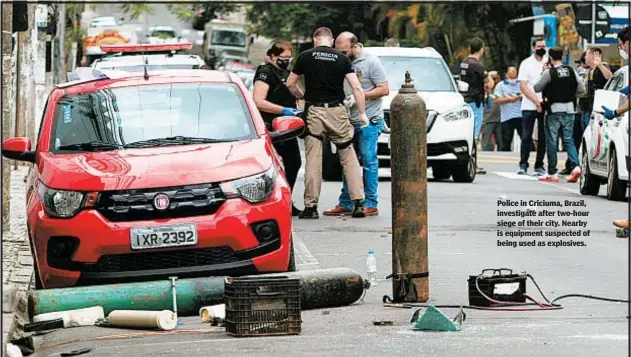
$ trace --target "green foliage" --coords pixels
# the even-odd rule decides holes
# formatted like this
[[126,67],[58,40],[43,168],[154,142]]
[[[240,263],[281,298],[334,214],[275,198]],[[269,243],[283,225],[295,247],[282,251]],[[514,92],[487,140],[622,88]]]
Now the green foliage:
[[207,2],[203,3],[196,3],[174,4],[173,3],[167,4],[167,8],[180,20],[186,22],[190,22],[197,11],[204,11],[204,13],[208,15],[207,19],[210,20],[214,19],[219,14],[226,14],[237,10],[238,5],[233,3],[220,3]]
[[154,9],[152,4],[138,3],[126,3],[120,5],[121,11],[128,15],[132,20],[136,20],[142,16],[146,14],[150,15],[154,13]]

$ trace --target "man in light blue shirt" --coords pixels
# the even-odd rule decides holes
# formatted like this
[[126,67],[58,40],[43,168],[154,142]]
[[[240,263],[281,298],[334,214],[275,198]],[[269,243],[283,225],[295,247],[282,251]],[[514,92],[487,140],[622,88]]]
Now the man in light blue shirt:
[[506,79],[500,82],[496,87],[494,93],[495,97],[494,102],[500,105],[500,118],[503,138],[501,151],[511,151],[512,141],[516,130],[520,138],[522,134],[522,122],[521,101],[522,97],[520,89],[520,84],[516,77],[518,73],[516,67],[509,67],[506,74]]

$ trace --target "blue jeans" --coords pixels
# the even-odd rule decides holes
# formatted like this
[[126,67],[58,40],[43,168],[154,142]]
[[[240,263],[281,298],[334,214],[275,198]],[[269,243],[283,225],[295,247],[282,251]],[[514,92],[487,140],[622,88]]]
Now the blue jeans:
[[[379,177],[378,173],[379,165],[377,155],[378,138],[381,132],[384,122],[382,117],[376,123],[370,122],[369,126],[362,129],[357,126],[355,128],[355,139],[358,140],[360,153],[359,155],[362,162],[365,197],[364,206],[368,208],[372,208],[377,209],[378,205],[378,191]],[[347,183],[344,177],[342,190],[339,199],[339,206],[345,209],[354,209],[354,203],[350,198]]]
[[574,114],[562,113],[548,113],[545,123],[546,137],[547,145],[546,143],[548,162],[548,174],[553,175],[557,173],[557,160],[558,142],[559,134],[561,134],[561,139],[568,154],[568,158],[574,166],[578,166],[578,154],[573,140]]
[[475,102],[470,102],[472,103],[466,103],[469,105],[473,112],[474,118],[474,146],[477,143],[480,133],[483,121],[484,106],[481,103],[478,107]]

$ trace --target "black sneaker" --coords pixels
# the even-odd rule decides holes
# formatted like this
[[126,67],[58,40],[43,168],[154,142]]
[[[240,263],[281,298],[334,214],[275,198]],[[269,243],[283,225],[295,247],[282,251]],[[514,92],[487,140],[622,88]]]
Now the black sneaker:
[[352,213],[352,217],[355,218],[362,218],[366,217],[364,206],[363,202],[361,200],[357,200],[356,202],[355,200],[355,206]]
[[305,209],[298,215],[299,219],[318,219],[319,215],[317,210],[317,206],[313,206],[315,207],[305,207]]
[[297,208],[293,205],[292,206],[292,217],[296,217],[300,215],[302,212],[301,210]]
[[557,174],[562,175],[570,175],[572,173],[572,169],[566,168],[562,170]]

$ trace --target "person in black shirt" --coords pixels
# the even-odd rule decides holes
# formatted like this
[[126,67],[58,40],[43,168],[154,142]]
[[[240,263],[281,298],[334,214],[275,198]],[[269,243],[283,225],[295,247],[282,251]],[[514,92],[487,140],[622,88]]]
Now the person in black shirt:
[[306,127],[307,135],[305,139],[306,160],[305,177],[305,209],[298,218],[319,219],[317,208],[322,182],[322,140],[325,135],[337,148],[338,154],[349,189],[351,200],[355,202],[352,217],[359,218],[365,217],[364,202],[364,192],[361,168],[353,145],[354,127],[350,121],[349,114],[343,103],[346,97],[344,90],[344,80],[346,79],[352,88],[358,112],[361,127],[365,127],[369,124],[365,109],[365,99],[359,79],[352,68],[350,59],[345,55],[333,49],[333,35],[330,29],[323,27],[316,29],[313,35],[314,48],[300,54],[290,75],[287,80],[287,86],[296,96],[298,77],[304,75],[306,107]]
[[596,91],[604,88],[607,82],[612,75],[611,71],[608,67],[606,63],[602,62],[602,50],[599,48],[591,48],[587,51],[586,62],[591,69],[587,74],[587,93],[588,101],[586,110],[591,113],[593,109],[593,104]]
[[[254,77],[253,99],[269,131],[273,131],[272,124],[273,119],[280,116],[296,116],[300,111],[297,107],[297,99],[288,89],[285,84],[286,80],[289,75],[288,67],[292,57],[292,47],[290,43],[283,41],[276,41],[267,52],[267,56],[271,59],[267,63],[258,67]],[[289,140],[274,144],[275,149],[282,158],[288,183],[293,191],[299,170],[302,164],[297,137]],[[292,215],[297,216],[302,212],[292,205]]]
[[[483,121],[483,115],[484,109],[483,104],[485,100],[485,92],[484,83],[486,75],[484,65],[480,62],[480,58],[484,55],[484,43],[481,39],[476,37],[471,40],[469,46],[470,54],[460,65],[460,79],[469,84],[468,92],[464,94],[464,100],[472,109],[474,116],[474,136],[473,147],[477,145]],[[477,169],[478,173],[483,174],[486,172],[479,166]]]

